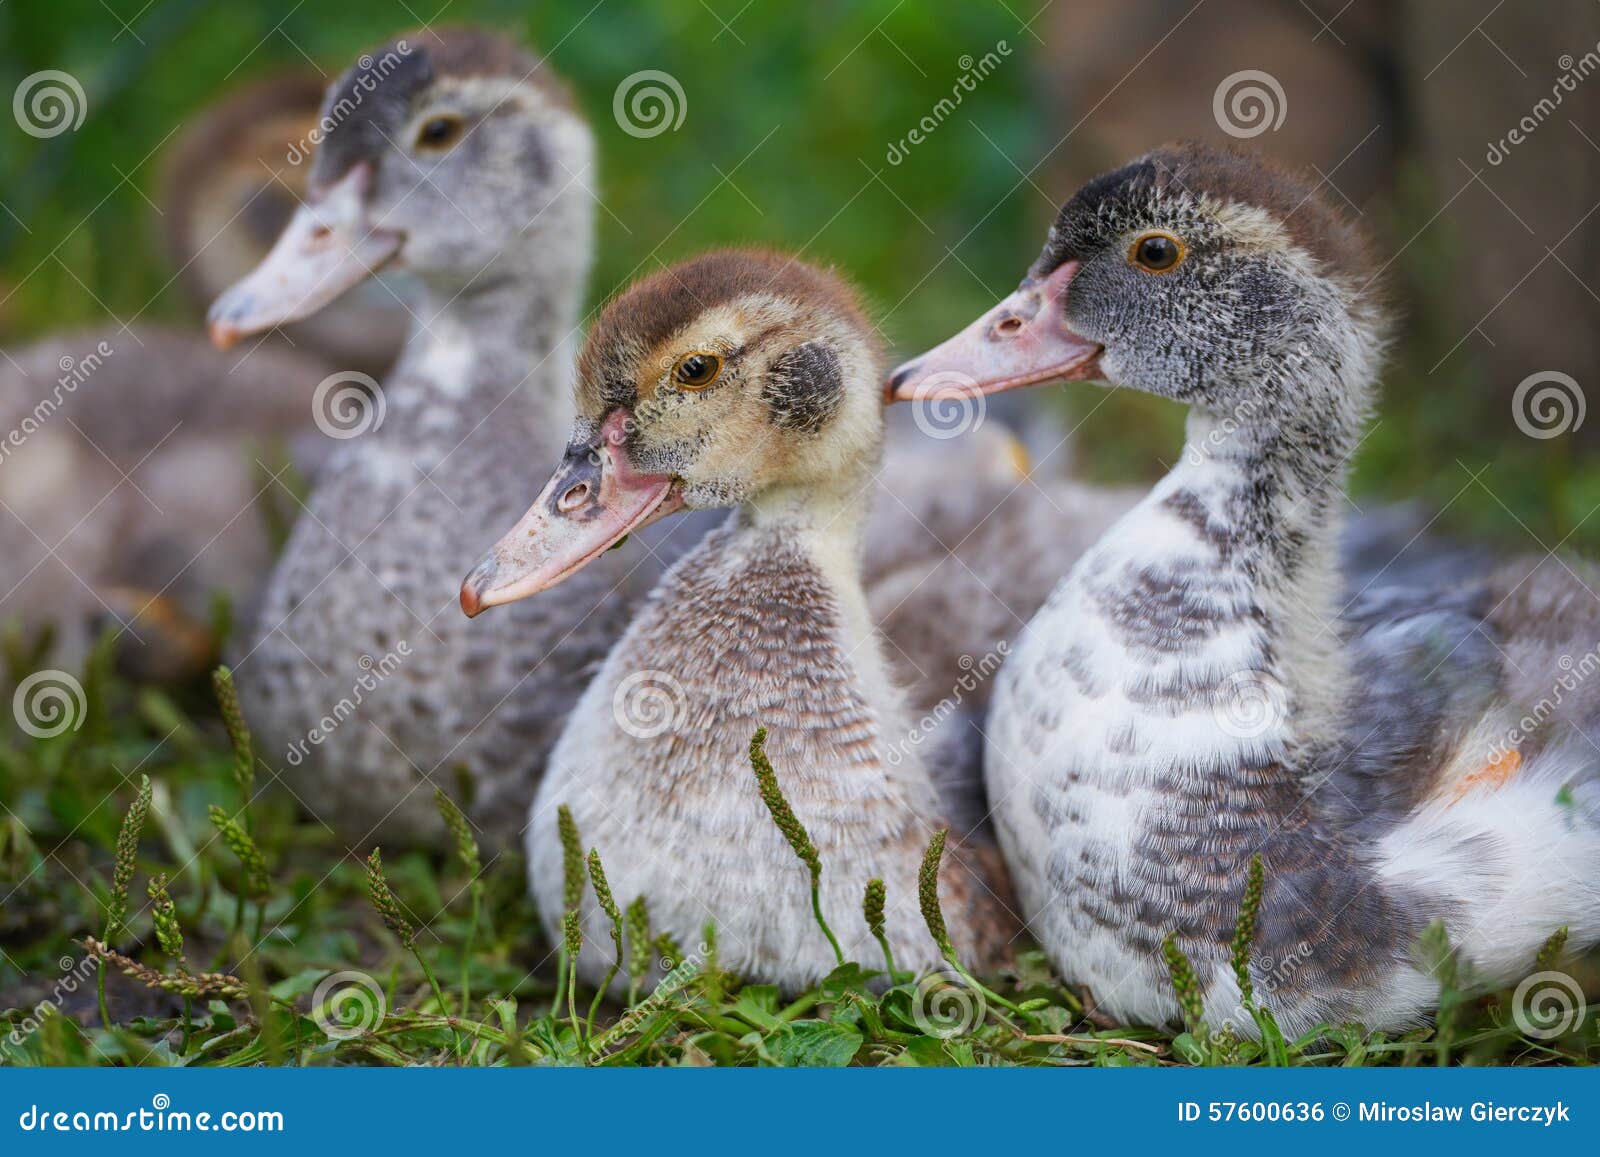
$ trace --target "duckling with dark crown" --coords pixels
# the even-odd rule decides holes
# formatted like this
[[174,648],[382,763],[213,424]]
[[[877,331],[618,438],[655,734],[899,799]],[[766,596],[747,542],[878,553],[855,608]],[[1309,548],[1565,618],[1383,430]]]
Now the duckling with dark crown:
[[[895,747],[910,723],[869,617],[861,577],[864,525],[882,449],[884,416],[878,348],[849,288],[831,274],[774,253],[712,253],[646,278],[606,306],[579,356],[577,420],[563,461],[527,513],[469,574],[460,593],[467,614],[525,598],[580,574],[621,538],[675,511],[734,507],[733,515],[676,564],[648,597],[582,697],[551,756],[526,832],[531,885],[548,930],[559,937],[563,878],[556,808],[570,806],[585,845],[599,848],[618,899],[646,898],[654,927],[689,945],[715,920],[721,963],[750,979],[798,989],[831,971],[835,957],[814,923],[807,877],[761,802],[746,752],[757,726],[768,728],[767,752],[823,863],[821,905],[850,958],[871,959],[872,940],[858,915],[866,882],[881,876],[889,889],[888,933],[898,965],[920,969],[940,964],[916,904],[919,858],[948,811],[915,746]],[[973,965],[992,965],[1008,951],[1011,926],[994,849],[960,847],[944,871],[944,901],[958,949]],[[586,936],[579,971],[596,984],[609,967],[605,918],[591,900],[582,914]]]
[[237,662],[239,685],[262,752],[307,808],[352,841],[419,841],[443,836],[432,798],[435,784],[453,790],[464,770],[473,820],[501,841],[520,831],[540,767],[584,681],[625,624],[627,601],[607,596],[654,580],[651,557],[639,551],[603,561],[555,598],[515,607],[497,635],[474,629],[453,612],[461,559],[476,556],[520,511],[540,454],[557,455],[571,417],[562,344],[576,323],[592,251],[593,145],[590,130],[549,68],[510,42],[483,31],[456,29],[421,33],[374,50],[330,86],[324,111],[329,129],[313,157],[309,196],[261,267],[221,297],[211,311],[211,332],[220,343],[312,313],[382,267],[403,267],[416,283],[412,337],[381,389],[380,405],[355,402],[349,416],[362,432],[345,442],[322,473],[271,579],[254,637]]
[[1255,970],[1254,985],[1291,1037],[1321,1022],[1401,1029],[1431,1012],[1440,984],[1413,952],[1420,933],[1436,919],[1484,984],[1510,983],[1531,970],[1542,943],[1565,927],[1574,947],[1600,941],[1600,694],[1550,694],[1600,635],[1592,572],[1551,560],[1423,588],[1373,589],[1342,606],[1334,540],[1344,519],[1346,470],[1368,418],[1385,323],[1357,234],[1308,186],[1243,155],[1178,144],[1090,182],[1065,205],[1020,289],[966,331],[897,371],[892,386],[904,396],[934,372],[960,372],[987,393],[1054,379],[1097,379],[1190,404],[1187,445],[1178,466],[1076,565],[1026,629],[1003,670],[990,715],[986,773],[1001,839],[1030,928],[1068,978],[1088,985],[1102,1010],[1131,1021],[1174,1022],[1180,1016],[1160,947],[1170,933],[1196,966],[1208,1023],[1253,1032],[1229,958],[1250,857],[1261,855],[1266,885],[1253,947],[1257,958],[1294,966]]

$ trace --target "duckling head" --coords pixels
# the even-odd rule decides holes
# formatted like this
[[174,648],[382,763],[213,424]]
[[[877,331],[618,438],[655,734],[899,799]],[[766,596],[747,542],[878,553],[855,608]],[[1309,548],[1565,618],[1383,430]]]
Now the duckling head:
[[264,262],[219,297],[207,315],[212,337],[218,345],[309,315],[390,263],[408,269],[447,298],[503,283],[509,276],[585,277],[591,249],[593,140],[565,87],[544,62],[497,35],[471,28],[424,31],[372,50],[333,82],[324,97],[307,185],[307,195]]
[[596,322],[579,357],[576,396],[578,414],[565,458],[525,516],[482,558],[463,583],[460,602],[468,615],[531,595],[562,581],[634,531],[674,511],[738,506],[771,497],[826,492],[848,502],[866,502],[883,440],[880,345],[846,284],[830,273],[779,254],[730,250],[704,255],[641,280],[610,303]]
[[1016,291],[952,339],[898,368],[888,381],[891,400],[1001,391],[1052,380],[1092,379],[1173,398],[1217,413],[1249,411],[1258,422],[1298,425],[1336,415],[1364,416],[1368,384],[1382,353],[1382,318],[1359,235],[1312,188],[1246,154],[1180,142],[1086,183],[1059,211],[1041,253]]

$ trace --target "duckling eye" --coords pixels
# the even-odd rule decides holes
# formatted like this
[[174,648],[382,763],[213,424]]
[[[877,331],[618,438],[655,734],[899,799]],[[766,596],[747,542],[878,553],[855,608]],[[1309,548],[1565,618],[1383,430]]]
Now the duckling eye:
[[446,148],[457,140],[463,127],[461,118],[453,116],[440,116],[431,118],[422,125],[417,134],[416,143],[418,147],[437,150]]
[[1129,252],[1130,261],[1148,272],[1166,272],[1176,267],[1186,256],[1187,250],[1183,243],[1170,234],[1162,232],[1151,232],[1142,235],[1135,240]]
[[713,383],[719,376],[722,366],[721,358],[714,354],[698,352],[686,355],[678,360],[674,369],[674,380],[682,387],[693,390],[704,389]]

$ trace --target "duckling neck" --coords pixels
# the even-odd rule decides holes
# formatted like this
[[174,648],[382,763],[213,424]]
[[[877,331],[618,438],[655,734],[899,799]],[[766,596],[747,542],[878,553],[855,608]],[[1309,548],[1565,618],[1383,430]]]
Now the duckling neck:
[[422,278],[411,303],[412,331],[385,394],[391,410],[475,398],[495,401],[519,394],[557,426],[566,418],[563,386],[568,379],[581,279],[565,283],[559,278],[530,278],[492,267],[466,283],[453,279]]
[[830,482],[770,487],[744,504],[733,514],[733,526],[749,537],[775,536],[800,548],[813,560],[839,602],[847,638],[871,652],[872,665],[876,666],[876,645],[861,575],[865,525],[869,506],[870,483],[865,477],[843,476]]
[[[1343,525],[1347,463],[1354,446],[1358,420],[1323,422],[1313,429],[1303,425],[1248,425],[1198,408],[1189,415],[1183,458],[1143,504],[1186,525],[1190,550],[1197,545],[1213,576],[1237,591],[1239,605],[1260,638],[1246,668],[1262,686],[1239,688],[1278,714],[1282,742],[1290,748],[1329,740],[1349,688],[1348,663],[1337,628],[1339,605],[1338,543]],[[1173,568],[1173,580],[1182,582],[1183,563]],[[1179,557],[1195,558],[1180,547]]]
[[1336,629],[1337,545],[1344,469],[1338,463],[1311,465],[1288,452],[1288,442],[1195,410],[1181,462],[1083,557],[1052,602],[1061,657],[1088,726],[1059,734],[1067,761],[1105,788],[1162,782],[1161,795],[1192,794],[1209,807],[1233,807],[1244,791],[1255,814],[1295,806],[1294,779],[1333,738],[1350,682]]

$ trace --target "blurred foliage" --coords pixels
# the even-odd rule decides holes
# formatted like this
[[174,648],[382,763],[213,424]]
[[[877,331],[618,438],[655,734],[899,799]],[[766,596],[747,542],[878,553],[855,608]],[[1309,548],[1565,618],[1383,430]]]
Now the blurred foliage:
[[[1039,82],[1050,58],[1030,25],[1038,3],[820,0],[801,5],[683,0],[457,0],[439,19],[483,23],[524,37],[573,83],[598,132],[601,151],[601,246],[590,298],[596,303],[635,275],[715,244],[770,243],[846,268],[863,286],[893,348],[911,351],[944,336],[1006,292],[1035,252],[1059,190],[1023,171],[1047,156],[1060,137]],[[8,343],[103,316],[194,322],[158,244],[158,177],[165,147],[183,123],[219,93],[284,68],[314,64],[331,76],[360,51],[417,25],[432,12],[390,0],[313,4],[276,0],[59,0],[0,5],[0,92],[38,69],[65,68],[85,84],[90,112],[81,130],[41,142],[9,131],[0,167],[0,341]],[[1453,261],[1470,260],[1474,249],[1433,226],[1420,234],[1389,272],[1409,315],[1388,384],[1384,416],[1361,448],[1357,493],[1419,498],[1446,510],[1439,526],[1498,538],[1519,551],[1558,544],[1595,553],[1600,542],[1600,464],[1584,461],[1576,438],[1542,442],[1514,436],[1500,395],[1472,378],[1470,355],[1439,362],[1458,337],[1441,319]],[[1079,388],[1046,395],[1073,411],[1081,473],[1094,479],[1154,478],[1177,453],[1183,418],[1178,408],[1155,399]],[[612,96],[625,78],[645,68],[670,71],[687,94],[682,128],[645,140],[624,134],[611,115]],[[1005,41],[1012,52],[903,163],[889,164],[889,150],[952,89],[967,63]],[[1386,219],[1367,222],[1387,236],[1409,237],[1431,218],[1434,198],[1405,172]]]
[[[1036,155],[1044,133],[1021,42],[1030,38],[1003,5],[865,5],[839,0],[803,5],[716,4],[545,0],[537,4],[471,0],[450,5],[443,22],[478,22],[521,35],[575,86],[599,136],[602,178],[601,249],[592,291],[598,301],[634,274],[716,244],[761,243],[782,246],[846,267],[866,288],[891,338],[902,345],[931,340],[1015,283],[1020,258],[1034,250],[1050,205],[1027,188],[1007,157]],[[0,216],[0,267],[10,298],[0,313],[8,338],[104,316],[184,317],[187,313],[157,242],[155,197],[164,143],[216,94],[284,68],[318,67],[331,76],[363,50],[418,24],[395,0],[297,6],[277,0],[159,0],[139,18],[140,0],[65,0],[0,6],[0,85],[6,93],[35,69],[64,68],[84,83],[91,112],[81,130],[39,143],[16,134],[0,161],[9,214]],[[683,84],[688,111],[680,130],[643,140],[624,134],[611,115],[612,95],[626,76],[644,69],[666,69]],[[1015,50],[928,142],[895,167],[886,153],[956,83],[963,54],[981,55],[1003,39]],[[121,31],[112,10],[134,23],[133,32]]]

